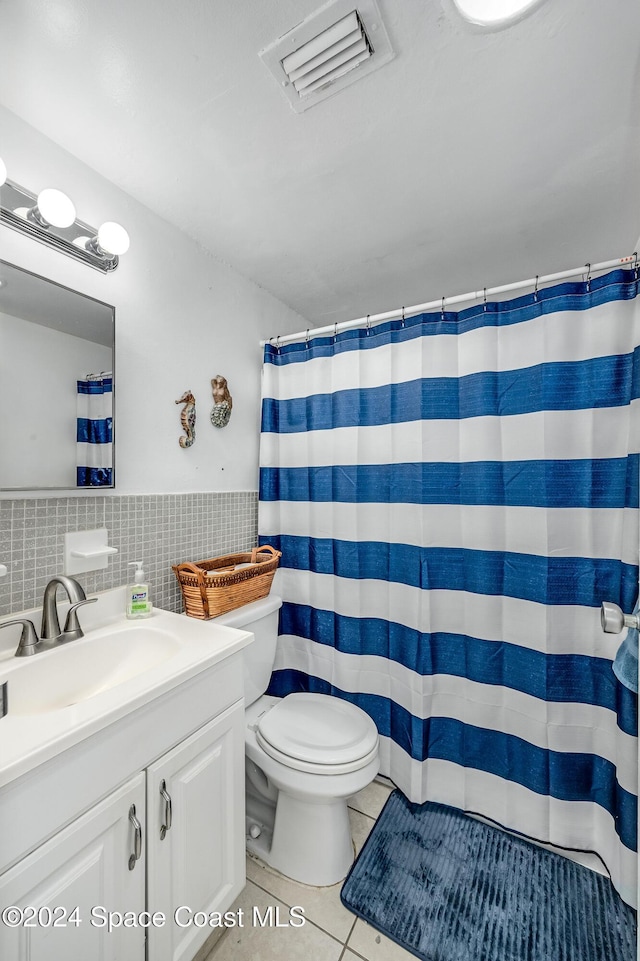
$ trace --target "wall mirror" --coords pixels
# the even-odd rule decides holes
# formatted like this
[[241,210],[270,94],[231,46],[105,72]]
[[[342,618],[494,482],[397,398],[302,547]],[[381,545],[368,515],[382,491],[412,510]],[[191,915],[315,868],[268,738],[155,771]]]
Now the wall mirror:
[[115,312],[113,307],[0,260],[0,490],[35,490],[103,489],[114,487],[113,456],[113,389]]

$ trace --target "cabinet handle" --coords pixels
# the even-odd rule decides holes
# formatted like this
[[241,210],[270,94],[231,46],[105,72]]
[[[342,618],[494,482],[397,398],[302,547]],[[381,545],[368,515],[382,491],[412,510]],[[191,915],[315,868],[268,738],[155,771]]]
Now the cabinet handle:
[[164,840],[166,833],[170,830],[172,823],[172,799],[166,789],[166,781],[163,779],[160,784],[160,794],[165,803],[164,820],[160,830],[160,839]]
[[131,854],[129,858],[128,865],[130,872],[134,869],[136,861],[141,858],[142,848],[142,828],[140,822],[137,818],[135,804],[132,804],[129,810],[129,819],[134,828],[134,853]]

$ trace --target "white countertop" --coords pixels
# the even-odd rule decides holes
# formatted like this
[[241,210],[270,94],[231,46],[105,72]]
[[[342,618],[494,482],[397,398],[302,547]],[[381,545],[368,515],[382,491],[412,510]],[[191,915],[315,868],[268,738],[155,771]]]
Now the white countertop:
[[[125,593],[123,587],[97,595],[99,601],[78,612],[86,637],[28,657],[13,657],[21,628],[6,628],[0,632],[4,649],[0,654],[0,683],[8,681],[8,714],[0,720],[0,786],[6,784],[86,738],[244,648],[254,638],[251,633],[161,610],[155,610],[150,618],[129,621],[123,616]],[[12,713],[11,703],[12,677],[16,688],[31,678],[25,673],[32,666],[37,668],[38,677],[52,675],[47,684],[56,685],[55,671],[72,672],[75,657],[95,662],[96,692],[75,703],[36,712]],[[128,645],[135,645],[137,633],[141,641],[161,634],[173,646],[160,662],[129,677],[123,679],[104,690],[99,690],[101,662],[98,652],[108,651],[109,639],[119,632]],[[30,611],[0,619],[0,622],[31,615],[39,628],[39,612]],[[65,610],[61,604],[61,622]]]

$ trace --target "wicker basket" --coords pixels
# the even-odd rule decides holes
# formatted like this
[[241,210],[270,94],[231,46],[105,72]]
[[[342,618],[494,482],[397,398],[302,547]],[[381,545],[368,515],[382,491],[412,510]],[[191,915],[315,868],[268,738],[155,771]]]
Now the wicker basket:
[[268,595],[282,553],[266,545],[245,553],[230,554],[194,563],[181,563],[172,567],[180,584],[186,614],[199,619],[208,619],[222,614]]

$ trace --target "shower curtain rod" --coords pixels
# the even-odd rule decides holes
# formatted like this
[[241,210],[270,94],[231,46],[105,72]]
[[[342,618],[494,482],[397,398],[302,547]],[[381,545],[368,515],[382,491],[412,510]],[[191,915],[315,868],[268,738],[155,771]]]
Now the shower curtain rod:
[[397,309],[327,326],[310,329],[293,334],[272,337],[265,341],[260,341],[260,347],[270,344],[278,346],[300,340],[305,340],[324,334],[336,334],[342,331],[362,326],[370,326],[376,323],[397,319],[439,308],[444,311],[445,307],[466,302],[484,299],[488,296],[531,287],[536,290],[543,284],[565,279],[587,273],[587,279],[595,272],[628,265],[638,266],[638,252],[627,256],[594,264],[585,264],[579,267],[518,282],[489,288],[447,298],[443,297],[427,303]]

